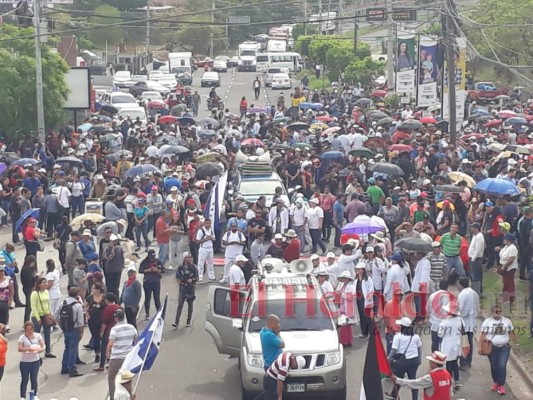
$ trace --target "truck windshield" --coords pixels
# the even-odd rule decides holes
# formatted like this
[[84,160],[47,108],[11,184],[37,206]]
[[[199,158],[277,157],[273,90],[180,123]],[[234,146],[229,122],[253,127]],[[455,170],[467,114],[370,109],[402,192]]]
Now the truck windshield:
[[266,307],[261,306],[261,315],[258,315],[258,303],[256,302],[252,308],[250,321],[248,328],[248,332],[258,332],[265,326],[266,320],[269,314],[275,314],[279,316],[281,324],[282,331],[312,331],[335,330],[331,316],[327,314],[328,305],[322,300],[313,300],[312,306],[308,306],[307,301],[302,300],[300,301],[296,300],[292,302],[285,299],[269,299],[266,303]]
[[256,55],[256,51],[254,50],[241,50],[240,53],[241,56],[254,56]]

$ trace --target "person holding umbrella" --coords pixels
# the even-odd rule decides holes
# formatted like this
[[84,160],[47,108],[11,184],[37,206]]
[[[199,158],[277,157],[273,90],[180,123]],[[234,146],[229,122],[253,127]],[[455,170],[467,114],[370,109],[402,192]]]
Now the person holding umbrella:
[[37,223],[36,219],[30,216],[25,223],[22,231],[26,250],[26,257],[31,255],[36,257],[39,250],[39,240],[41,233],[40,229],[36,227]]

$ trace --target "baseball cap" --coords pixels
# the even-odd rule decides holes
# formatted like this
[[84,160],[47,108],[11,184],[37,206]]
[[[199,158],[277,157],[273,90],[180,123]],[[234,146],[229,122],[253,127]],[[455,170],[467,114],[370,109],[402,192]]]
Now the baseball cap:
[[470,227],[473,228],[481,229],[481,225],[477,222],[475,222],[471,224]]
[[485,201],[485,206],[488,207],[493,207],[494,205],[495,204],[491,201],[487,201],[486,203]]
[[366,248],[366,252],[368,253],[369,252],[374,252],[374,247],[370,246]]
[[331,259],[329,258],[334,258],[336,257],[334,253],[332,252],[328,252],[326,256],[326,258]]
[[441,247],[442,244],[440,242],[436,241],[435,240],[432,244],[432,245],[433,248],[437,247]]
[[248,258],[243,255],[238,255],[240,256],[237,256],[235,260],[237,261],[235,262],[247,262],[248,260]]
[[314,260],[318,260],[319,258],[320,257],[316,254],[314,254],[310,256],[310,260],[312,261]]

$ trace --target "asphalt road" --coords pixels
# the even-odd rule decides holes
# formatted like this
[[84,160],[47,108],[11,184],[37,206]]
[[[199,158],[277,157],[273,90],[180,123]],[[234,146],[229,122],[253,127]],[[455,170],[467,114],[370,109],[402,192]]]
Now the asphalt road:
[[[143,373],[137,392],[139,400],[156,399],[169,400],[174,399],[197,400],[240,400],[240,380],[236,359],[228,359],[223,355],[219,355],[211,337],[204,331],[205,307],[208,284],[200,285],[198,289],[192,328],[183,326],[176,330],[171,325],[175,316],[178,290],[174,280],[174,273],[170,272],[163,277],[162,294],[169,293],[169,306],[160,353],[152,370]],[[92,372],[94,356],[90,351],[80,349],[80,357],[89,364],[79,367],[84,376],[70,379],[60,374],[60,358],[64,348],[61,333],[52,333],[53,352],[58,355],[58,359],[45,359],[40,375],[39,399],[44,400],[56,399],[105,400],[107,391],[106,374]],[[23,309],[18,308],[11,312],[8,359],[0,394],[0,400],[19,399],[18,389],[20,381],[16,344],[21,332]],[[502,398],[489,390],[491,382],[489,365],[487,360],[476,355],[473,369],[462,373],[463,388],[458,393],[457,399],[480,400]],[[253,97],[252,83],[256,73],[222,73],[222,87],[216,90],[225,98],[226,106],[236,113],[241,96],[247,96],[251,105]],[[366,348],[366,340],[355,338],[354,347],[346,351],[348,382],[348,399],[358,399]],[[48,258],[54,258],[58,264],[56,252],[49,243],[45,252],[38,255],[39,269],[44,271],[44,261]],[[10,228],[0,228],[0,244],[10,240]],[[195,75],[195,86],[202,96],[207,96],[210,88],[199,88],[199,70]],[[429,354],[429,334],[422,334],[425,355]],[[205,100],[201,107],[200,118],[208,115]],[[17,259],[22,260],[24,256],[24,249],[17,246]],[[508,367],[509,381],[520,379]],[[255,105],[264,106],[266,102],[264,89],[261,99]],[[276,96],[277,92],[267,88],[266,94],[268,98]],[[506,399],[521,399],[520,395],[507,394]],[[427,362],[423,361],[420,372],[427,371]],[[90,337],[87,331],[81,343],[87,343]],[[66,292],[66,276],[62,280],[63,292]],[[408,393],[404,391],[403,398],[410,398]],[[221,275],[221,269],[217,267],[217,277]],[[144,322],[140,322],[140,328],[144,327]],[[355,327],[356,336],[360,333]],[[288,98],[289,91],[284,91]],[[144,318],[144,311],[139,318]]]

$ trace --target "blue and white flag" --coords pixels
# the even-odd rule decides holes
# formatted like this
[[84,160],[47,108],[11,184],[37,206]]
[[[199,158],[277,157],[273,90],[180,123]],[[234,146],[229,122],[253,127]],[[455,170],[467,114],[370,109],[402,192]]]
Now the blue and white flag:
[[140,335],[138,341],[128,354],[125,359],[123,364],[121,370],[126,371],[126,370],[136,374],[144,370],[150,370],[159,351],[163,333],[165,315],[168,301],[168,295],[167,295],[162,306],[157,313],[151,320],[149,324],[145,328]]
[[206,207],[204,213],[205,218],[209,218],[212,222],[214,228],[218,229],[220,222],[220,217],[222,210],[223,203],[227,186],[228,174],[226,171],[220,178],[213,188],[207,202]]

